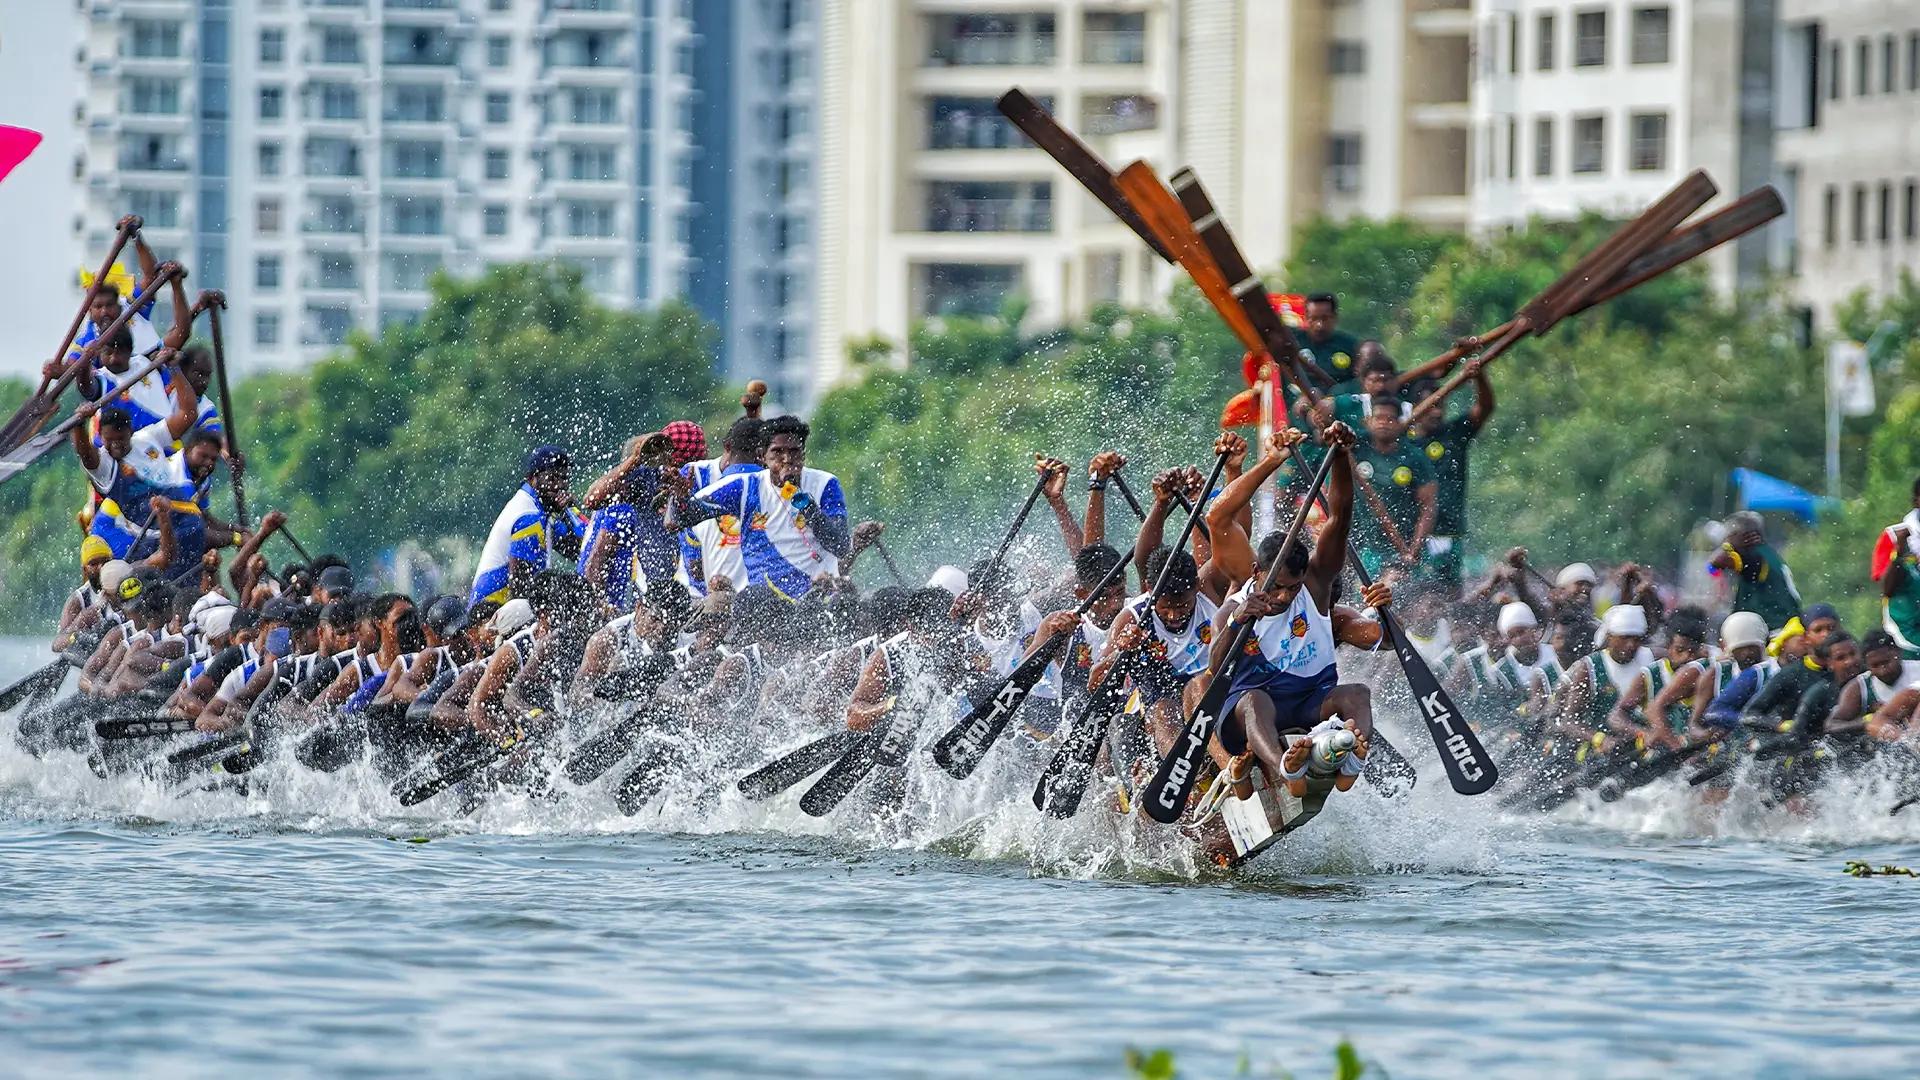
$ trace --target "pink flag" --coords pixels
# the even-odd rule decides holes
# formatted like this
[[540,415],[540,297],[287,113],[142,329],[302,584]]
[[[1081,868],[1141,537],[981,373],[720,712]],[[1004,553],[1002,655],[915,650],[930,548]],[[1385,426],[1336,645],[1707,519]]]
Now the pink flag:
[[29,156],[42,140],[41,133],[24,128],[0,125],[0,180],[4,180],[11,171]]

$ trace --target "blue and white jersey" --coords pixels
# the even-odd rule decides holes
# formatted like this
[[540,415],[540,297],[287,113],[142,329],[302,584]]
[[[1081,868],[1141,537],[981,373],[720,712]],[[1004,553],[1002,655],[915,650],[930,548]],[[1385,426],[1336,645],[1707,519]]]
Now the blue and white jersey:
[[[126,324],[133,337],[133,349],[136,356],[148,356],[162,344],[162,339],[151,323],[150,318],[155,302],[153,298],[142,300],[137,287],[132,294],[132,301],[138,310]],[[68,354],[69,361],[79,358],[85,347],[99,338],[99,329],[88,315]]]
[[578,573],[585,576],[596,545],[604,543],[609,549],[604,560],[604,580],[601,587],[604,598],[611,609],[624,611],[631,608],[637,584],[642,580],[636,556],[636,544],[638,533],[638,511],[631,503],[619,502],[596,510],[590,517],[576,567]]
[[569,510],[547,511],[532,488],[524,482],[496,518],[483,547],[469,599],[470,604],[485,600],[503,603],[511,598],[510,559],[524,562],[536,571],[547,569],[552,563],[553,542],[556,537],[570,535],[579,529],[578,521]]
[[[148,502],[156,494],[172,501],[177,531],[184,528],[186,518],[199,519],[204,512],[205,492],[195,501],[195,484],[187,469],[184,455],[174,452],[172,434],[163,423],[135,430],[127,457],[117,461],[101,452],[97,469],[89,471],[89,479],[102,498],[89,531],[105,540],[118,558],[124,558],[151,513]],[[155,540],[157,533],[148,529],[148,540]]]
[[722,470],[720,463],[722,459],[717,457],[688,463],[681,468],[681,473],[689,478],[691,491],[697,492],[716,482],[723,476],[739,471],[749,471],[760,466],[738,465]]
[[728,530],[723,517],[731,516],[747,581],[734,580],[737,587],[765,584],[790,598],[804,595],[818,575],[838,573],[838,560],[813,533],[791,501],[795,494],[804,491],[827,517],[845,521],[847,509],[838,478],[821,470],[804,468],[799,485],[777,486],[765,469],[728,477],[698,492],[695,497],[722,512],[722,533]]
[[[1264,617],[1255,622],[1246,650],[1257,654],[1265,664],[1285,675],[1303,678],[1315,676],[1333,667],[1335,662],[1335,643],[1330,616],[1318,609],[1309,589],[1302,585],[1286,612]],[[1251,579],[1235,596],[1242,601],[1253,591],[1255,582]]]
[[[129,388],[124,398],[113,401],[112,405],[125,409],[130,414],[135,431],[164,421],[173,411],[175,403],[170,371],[166,368],[149,373]],[[100,366],[94,373],[103,399],[128,386],[127,377],[135,373],[133,369],[117,373]],[[203,416],[211,402],[202,401]]]

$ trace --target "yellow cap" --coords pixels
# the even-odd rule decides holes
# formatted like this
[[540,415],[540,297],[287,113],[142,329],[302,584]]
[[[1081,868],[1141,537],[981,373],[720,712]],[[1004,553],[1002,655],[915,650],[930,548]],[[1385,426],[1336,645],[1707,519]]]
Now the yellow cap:
[[113,555],[110,547],[104,539],[96,535],[89,535],[84,539],[80,549],[80,561],[83,568],[97,561],[106,561],[112,559]]
[[1771,640],[1767,648],[1769,656],[1778,657],[1781,653],[1783,646],[1793,638],[1803,635],[1806,631],[1799,617],[1795,616],[1788,621]]

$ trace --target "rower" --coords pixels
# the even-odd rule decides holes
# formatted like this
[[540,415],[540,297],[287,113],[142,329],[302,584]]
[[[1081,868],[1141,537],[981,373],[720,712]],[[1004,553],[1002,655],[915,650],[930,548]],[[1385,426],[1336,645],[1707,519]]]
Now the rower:
[[1470,689],[1477,713],[1484,721],[1519,736],[1516,725],[1530,718],[1536,724],[1548,715],[1550,705],[1566,676],[1552,647],[1542,640],[1538,618],[1531,606],[1515,600],[1502,606],[1496,620],[1496,630],[1503,647],[1497,654],[1490,650],[1463,656],[1451,680],[1455,688]]
[[63,606],[52,651],[62,652],[74,644],[79,633],[92,628],[98,624],[105,610],[101,582],[101,571],[114,557],[111,548],[103,538],[88,534],[81,543],[80,558],[83,581],[68,597]]
[[[421,650],[426,642],[413,601],[402,593],[389,593],[373,598],[361,613],[361,650],[354,663],[342,668],[331,685],[313,701],[313,707],[323,709],[346,704],[364,687],[375,686],[368,699],[400,656]],[[366,638],[372,636],[378,645],[369,649]]]
[[[1223,750],[1240,761],[1230,779],[1246,792],[1245,754],[1256,756],[1268,780],[1284,782],[1296,798],[1306,793],[1308,760],[1314,740],[1300,738],[1290,748],[1284,736],[1290,732],[1310,733],[1329,722],[1353,734],[1356,741],[1334,784],[1340,791],[1350,788],[1364,764],[1372,731],[1371,697],[1366,685],[1339,683],[1332,614],[1353,516],[1353,431],[1337,421],[1322,432],[1322,442],[1335,459],[1328,471],[1325,495],[1326,519],[1316,540],[1300,534],[1283,553],[1278,531],[1262,539],[1245,585],[1221,605],[1213,627],[1209,668],[1217,672],[1227,663],[1224,653],[1244,624],[1252,623],[1249,651],[1258,655],[1237,667],[1218,734]],[[1233,485],[1258,487],[1285,456],[1272,452]],[[1244,561],[1244,552],[1228,552],[1232,530],[1215,529],[1214,561],[1229,565]],[[1256,591],[1257,586],[1277,561],[1272,589]],[[1196,700],[1201,683],[1195,679],[1188,694]],[[1276,433],[1298,442],[1299,432]]]
[[1189,553],[1158,546],[1146,562],[1144,579],[1151,584],[1166,578],[1166,590],[1150,605],[1151,591],[1127,598],[1102,648],[1100,658],[1089,675],[1089,684],[1096,686],[1111,677],[1113,666],[1121,656],[1138,651],[1131,675],[1155,743],[1163,749],[1172,745],[1182,727],[1181,702],[1186,685],[1208,667],[1220,603],[1201,586],[1200,570]]
[[[733,588],[746,584],[746,574],[741,549],[741,521],[730,513],[701,521],[697,508],[688,507],[693,511],[680,516],[681,575],[695,595],[704,595],[715,587],[714,582],[722,577]],[[696,494],[727,478],[762,470],[765,446],[764,422],[756,416],[744,416],[734,421],[723,438],[721,457],[692,462],[681,469],[690,494]]]
[[633,439],[623,460],[592,484],[582,504],[591,513],[576,572],[600,589],[608,607],[614,611],[630,610],[636,590],[671,580],[677,560],[677,542],[665,519],[679,469],[704,453],[705,437],[701,429],[690,421],[674,421],[663,430]]
[[735,586],[769,585],[788,597],[804,596],[817,576],[838,574],[839,559],[848,553],[850,540],[847,508],[837,476],[805,465],[809,425],[795,416],[781,416],[765,424],[766,469],[723,478],[696,493],[687,506],[689,517],[700,520],[731,515],[740,530],[740,553],[746,578]]
[[[1616,733],[1636,739],[1645,745],[1678,748],[1691,717],[1691,709],[1685,704],[1691,691],[1683,684],[1698,675],[1697,663],[1705,658],[1707,623],[1705,612],[1694,608],[1677,611],[1670,621],[1665,655],[1648,664],[1620,695],[1607,719],[1607,726]],[[1675,693],[1668,694],[1678,680],[1681,684]]]
[[1708,563],[1713,574],[1729,573],[1733,575],[1735,592],[1733,605],[1736,609],[1753,611],[1765,618],[1770,625],[1781,625],[1801,614],[1801,601],[1790,570],[1782,558],[1767,542],[1761,517],[1753,511],[1737,511],[1724,521],[1726,540]]
[[[1027,700],[1038,703],[1020,713],[1030,735],[1041,738],[1049,736],[1086,695],[1097,658],[1104,657],[1108,638],[1129,605],[1123,578],[1116,576],[1082,616],[1070,609],[1053,612],[1041,620],[1021,661],[1043,650],[1058,634],[1072,634],[1072,639],[1059,660],[1049,666]],[[1071,595],[1076,607],[1089,599],[1123,556],[1105,543],[1092,543],[1081,548],[1074,557],[1074,582]]]
[[[173,445],[191,430],[197,414],[197,398],[187,386],[176,397],[173,411],[158,422],[139,427],[129,407],[86,402],[75,413],[84,421],[71,429],[73,449],[102,500],[89,531],[107,542],[116,557],[136,562],[153,553],[159,543],[153,532],[129,520],[127,513],[143,515],[150,498],[157,494],[171,500],[181,517],[193,517],[190,525],[176,520],[176,541],[191,535],[199,541],[186,540],[196,561],[205,547],[202,507],[196,503],[196,483],[210,472],[219,454],[198,443],[176,455]],[[87,435],[85,420],[98,414],[100,421],[100,445]]]
[[[118,319],[122,309],[122,293],[116,277],[125,278],[125,271],[115,267],[110,270],[108,279],[99,282],[87,309],[87,317],[68,354],[68,360],[76,359],[83,349],[98,338],[100,331]],[[142,296],[136,284],[129,299],[138,310],[125,325],[133,334],[137,351],[142,355],[149,355],[161,345],[162,339],[149,320],[156,298]],[[165,267],[178,264],[162,264],[143,238],[136,231],[132,237],[142,278],[150,280]],[[139,218],[134,215],[126,215],[117,223],[116,228],[139,227]],[[81,286],[88,289],[95,284],[91,271],[82,270]],[[185,296],[183,285],[182,292],[176,303]]]
[[[1640,606],[1623,604],[1609,608],[1600,626],[1600,650],[1580,658],[1569,667],[1558,700],[1557,730],[1574,737],[1584,747],[1586,740],[1595,740],[1604,751],[1613,744],[1604,734],[1615,707],[1655,658],[1645,644],[1648,631],[1647,615]],[[1576,753],[1576,760],[1585,760],[1584,749]]]
[[1873,554],[1873,578],[1881,584],[1882,625],[1910,659],[1920,659],[1920,477],[1916,477],[1911,488],[1911,508],[1897,523],[1884,529]]
[[536,618],[531,603],[524,598],[516,598],[500,606],[486,623],[486,629],[478,641],[483,650],[474,662],[465,666],[432,706],[429,718],[435,727],[449,731],[473,726],[470,710],[481,685],[491,678],[500,689],[489,688],[489,701],[501,694],[520,661],[531,649],[536,626]]
[[502,602],[523,592],[532,576],[557,564],[555,555],[576,559],[584,524],[577,516],[570,491],[572,463],[570,452],[559,446],[545,444],[528,453],[523,470],[525,480],[498,515],[484,544],[468,602],[487,600]]
[[1876,740],[1891,742],[1904,738],[1920,700],[1920,660],[1905,660],[1897,642],[1884,628],[1867,633],[1860,644],[1866,670],[1842,691],[1834,714],[1848,719],[1848,730],[1857,727]]

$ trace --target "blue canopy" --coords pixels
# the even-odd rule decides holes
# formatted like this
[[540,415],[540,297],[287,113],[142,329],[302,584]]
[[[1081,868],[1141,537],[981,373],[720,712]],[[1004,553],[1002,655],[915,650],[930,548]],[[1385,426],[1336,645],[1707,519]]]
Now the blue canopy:
[[1770,475],[1746,468],[1737,468],[1731,471],[1732,481],[1739,492],[1740,508],[1757,511],[1776,511],[1789,513],[1808,524],[1815,523],[1819,506],[1824,500],[1803,488]]

